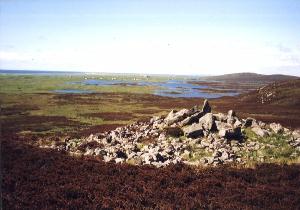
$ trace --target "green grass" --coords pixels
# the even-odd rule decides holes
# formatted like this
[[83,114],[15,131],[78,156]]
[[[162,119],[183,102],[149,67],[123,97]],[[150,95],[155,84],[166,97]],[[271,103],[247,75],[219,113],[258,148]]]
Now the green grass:
[[[106,86],[88,85],[74,84],[71,82],[76,82],[83,81],[85,78],[90,79],[100,79],[98,78],[106,79],[105,77],[69,76],[40,76],[6,75],[0,75],[0,93],[45,93],[52,92],[55,90],[66,89],[85,90],[89,90],[95,92],[102,92],[125,93],[151,93],[159,87],[149,86],[124,86],[118,85]],[[126,81],[130,81],[134,78],[125,78]],[[158,81],[166,79],[164,78],[157,78]]]
[[[0,117],[4,129],[11,131],[40,133],[43,134],[47,133],[66,132],[74,131],[86,128],[90,126],[106,124],[127,124],[139,119],[152,116],[152,113],[134,113],[145,109],[145,105],[138,96],[142,96],[153,92],[158,87],[144,86],[119,86],[115,85],[109,86],[101,86],[70,84],[70,82],[81,81],[85,79],[111,79],[112,75],[106,75],[96,76],[92,75],[86,76],[46,76],[0,75],[0,105],[2,110]],[[112,113],[125,112],[134,114],[130,120],[103,119],[99,117],[85,115],[92,113],[104,113],[106,112]],[[152,81],[166,81],[167,77],[158,77],[144,78],[143,76],[129,75],[126,76],[117,75],[113,76],[118,80],[136,81],[133,79]],[[62,94],[52,92],[58,89],[76,89],[91,90],[100,94],[69,94],[67,98]],[[63,123],[51,121],[51,118],[47,121],[35,122],[27,122],[26,119],[30,121],[31,117],[65,117],[68,120],[72,121],[72,123]],[[154,111],[158,115],[165,112],[157,107],[150,106],[146,108]],[[128,97],[127,93],[137,95],[134,99]]]
[[205,150],[206,149],[198,148],[194,145],[190,145],[187,149],[189,150],[187,151],[190,151],[189,155],[185,154],[183,155],[183,159],[190,161],[188,162],[193,162],[198,161],[202,158],[205,157],[209,157],[213,154],[212,153]]
[[[265,146],[262,148],[258,149],[260,150],[248,151],[249,152],[243,151],[240,153],[245,160],[249,162],[254,161],[261,161],[261,157],[265,157],[264,158],[263,162],[272,163],[276,162],[277,163],[288,163],[298,161],[300,154],[297,150],[288,144],[288,140],[290,139],[290,136],[286,136],[279,134],[272,133],[270,136],[266,137],[260,137],[255,134],[250,128],[244,129],[244,133],[247,139],[246,142],[249,142],[253,141],[261,143]],[[297,154],[293,157],[291,155],[293,154]]]

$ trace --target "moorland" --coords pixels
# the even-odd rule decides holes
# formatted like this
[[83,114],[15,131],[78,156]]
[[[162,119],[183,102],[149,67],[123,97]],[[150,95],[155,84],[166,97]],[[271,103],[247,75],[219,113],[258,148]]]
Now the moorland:
[[[167,115],[171,109],[181,109],[202,104],[205,97],[198,97],[185,91],[188,85],[201,96],[211,97],[210,104],[214,111],[226,113],[230,109],[235,110],[237,115],[244,118],[251,117],[268,123],[277,122],[290,129],[298,129],[300,124],[300,78],[279,75],[273,76],[266,76],[251,74],[207,78],[176,76],[146,75],[51,75],[13,75],[5,74],[0,76],[1,132],[1,148],[3,179],[3,206],[7,209],[24,209],[84,208],[98,209],[103,208],[197,208],[211,209],[220,208],[224,209],[241,208],[287,208],[294,209],[300,206],[299,196],[300,170],[296,160],[287,164],[264,163],[252,168],[222,166],[214,168],[195,168],[181,164],[158,169],[150,166],[136,166],[128,164],[118,165],[104,162],[96,158],[88,157],[75,158],[53,150],[38,148],[36,143],[42,139],[52,140],[64,138],[86,137],[93,133],[108,131],[138,121],[145,121],[156,115]],[[186,86],[165,86],[171,81],[182,81]],[[115,82],[104,85],[85,83],[96,80]],[[162,94],[166,88],[168,95]]]

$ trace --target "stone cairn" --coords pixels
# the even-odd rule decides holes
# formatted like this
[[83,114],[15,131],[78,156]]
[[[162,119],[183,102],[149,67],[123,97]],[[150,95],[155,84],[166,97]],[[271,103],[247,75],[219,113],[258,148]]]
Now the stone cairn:
[[[229,110],[227,114],[213,114],[210,105],[206,99],[201,109],[197,106],[190,109],[183,109],[179,111],[172,110],[166,117],[157,116],[153,117],[147,122],[137,122],[108,132],[93,134],[86,138],[78,139],[66,139],[64,143],[58,145],[54,144],[49,147],[59,150],[68,152],[73,155],[79,155],[97,156],[106,162],[127,163],[138,165],[153,165],[157,167],[161,167],[182,162],[187,164],[202,165],[217,165],[229,163],[243,163],[243,159],[239,155],[241,151],[248,151],[257,150],[265,146],[259,142],[246,142],[243,134],[242,129],[249,128],[257,135],[261,137],[266,137],[274,133],[292,136],[288,143],[298,151],[300,151],[300,131],[292,131],[275,123],[267,124],[252,118],[243,119],[239,119],[233,110]],[[193,157],[193,151],[202,151],[203,155],[197,158]]]

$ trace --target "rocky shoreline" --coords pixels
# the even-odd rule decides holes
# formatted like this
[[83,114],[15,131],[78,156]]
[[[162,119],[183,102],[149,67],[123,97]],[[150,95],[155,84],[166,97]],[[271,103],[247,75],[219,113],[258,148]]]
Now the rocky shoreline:
[[[214,114],[207,100],[206,99],[201,109],[197,105],[189,109],[183,109],[178,111],[172,110],[166,117],[158,116],[152,117],[148,122],[137,122],[108,132],[92,134],[87,138],[76,139],[72,138],[67,138],[61,141],[52,142],[51,145],[39,145],[44,148],[46,147],[68,152],[72,155],[79,156],[95,156],[101,158],[104,162],[127,163],[137,165],[152,165],[157,167],[161,167],[182,162],[187,164],[209,166],[216,166],[222,164],[245,164],[250,161],[263,162],[271,162],[281,155],[291,160],[299,160],[300,152],[300,130],[292,131],[276,123],[267,124],[263,122],[250,118],[242,119],[238,118],[233,110],[229,110],[227,114],[220,113]],[[279,150],[280,155],[276,154]],[[281,151],[281,147],[285,149]]]

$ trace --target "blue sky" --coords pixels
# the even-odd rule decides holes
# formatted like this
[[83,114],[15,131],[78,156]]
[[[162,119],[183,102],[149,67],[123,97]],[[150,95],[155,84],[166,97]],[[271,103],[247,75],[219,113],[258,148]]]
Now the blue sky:
[[1,0],[0,5],[0,69],[58,70],[108,72],[163,73],[182,74],[218,74],[240,72],[252,72],[269,74],[278,73],[296,75],[300,75],[300,1],[296,0],[259,0],[243,1],[221,0],[199,1],[185,0],[180,1],[172,0],[137,0],[133,1],[119,0],[80,1],[76,0]]

